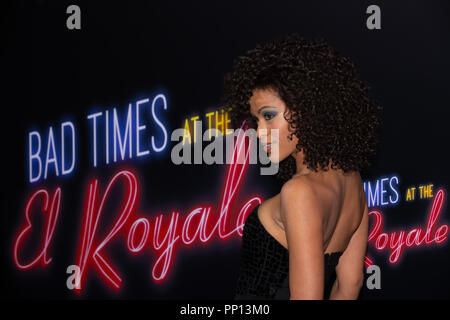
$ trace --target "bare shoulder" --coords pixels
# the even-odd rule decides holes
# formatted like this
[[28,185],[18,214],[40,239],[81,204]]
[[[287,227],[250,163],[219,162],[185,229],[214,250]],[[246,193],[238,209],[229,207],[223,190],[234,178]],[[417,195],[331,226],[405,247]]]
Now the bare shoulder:
[[305,177],[299,177],[288,180],[281,189],[280,193],[281,197],[292,196],[296,195],[297,196],[306,192],[312,192],[312,187]]
[[281,217],[284,221],[287,215],[294,215],[298,216],[300,215],[304,217],[308,215],[313,215],[317,216],[319,213],[324,211],[324,203],[320,198],[315,186],[313,182],[305,176],[301,176],[287,181],[283,186],[280,193],[281,211]]

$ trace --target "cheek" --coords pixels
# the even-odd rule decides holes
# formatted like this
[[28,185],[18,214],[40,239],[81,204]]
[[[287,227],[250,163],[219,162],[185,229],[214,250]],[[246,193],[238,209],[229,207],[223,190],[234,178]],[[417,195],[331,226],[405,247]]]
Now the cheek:
[[280,143],[283,148],[286,149],[287,152],[292,152],[296,147],[298,139],[297,138],[295,135],[292,135],[292,140],[291,140],[288,138],[289,134],[288,132],[283,132],[283,136],[281,137],[280,138]]
[[282,141],[287,144],[289,144],[293,143],[294,139],[295,139],[295,135],[292,135],[292,140],[289,139],[288,137],[289,137],[291,133],[288,129],[288,124],[289,123],[285,122],[280,131],[280,138],[279,136],[280,141]]
[[281,142],[284,142],[284,140],[287,140],[287,137],[289,133],[288,128],[288,123],[284,119],[280,119],[277,121],[272,123],[270,127],[270,129],[274,129],[278,130],[278,138],[277,140]]
[[295,135],[294,133],[292,136],[292,140],[289,140],[288,137],[291,133],[289,130],[289,123],[284,119],[280,119],[277,121],[272,123],[269,129],[278,129],[278,136],[277,140],[272,134],[271,140],[275,141],[276,140],[278,142],[280,149],[281,152],[286,153],[291,153],[296,147],[298,139]]

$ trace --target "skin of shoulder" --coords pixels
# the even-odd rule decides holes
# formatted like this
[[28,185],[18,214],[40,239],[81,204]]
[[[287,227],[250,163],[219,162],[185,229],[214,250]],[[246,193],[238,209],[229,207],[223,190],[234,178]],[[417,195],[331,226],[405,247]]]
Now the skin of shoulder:
[[324,277],[323,250],[323,221],[326,211],[323,204],[311,185],[302,176],[285,183],[280,193],[281,207],[281,218],[285,226],[286,237],[289,251],[289,277],[290,299],[323,299]]
[[297,177],[286,182],[283,186],[280,193],[281,208],[286,210],[281,210],[281,217],[284,223],[286,220],[286,215],[290,215],[294,218],[298,216],[300,220],[300,215],[307,219],[310,214],[313,219],[319,218],[323,219],[326,212],[326,203],[317,192],[316,188],[312,184],[311,180],[307,179],[307,177]]

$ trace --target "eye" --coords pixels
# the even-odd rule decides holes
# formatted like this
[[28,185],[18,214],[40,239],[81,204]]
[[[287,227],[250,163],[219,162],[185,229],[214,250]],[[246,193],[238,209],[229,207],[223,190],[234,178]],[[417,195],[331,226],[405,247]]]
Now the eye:
[[264,119],[266,120],[270,120],[277,115],[276,114],[276,113],[267,112],[263,114]]

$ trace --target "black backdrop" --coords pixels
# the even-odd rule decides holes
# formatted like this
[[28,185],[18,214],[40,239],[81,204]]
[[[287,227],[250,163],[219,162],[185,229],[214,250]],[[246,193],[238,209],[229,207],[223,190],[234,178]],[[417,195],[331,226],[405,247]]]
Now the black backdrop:
[[[380,151],[369,170],[361,173],[364,181],[374,181],[383,177],[398,176],[399,203],[383,208],[383,231],[409,230],[418,226],[425,228],[433,199],[405,200],[407,187],[428,184],[446,190],[448,182],[447,151],[450,91],[448,76],[450,72],[450,3],[446,1],[276,1],[211,1],[207,2],[171,1],[17,1],[3,5],[1,74],[4,79],[2,141],[6,143],[3,154],[4,191],[2,195],[2,295],[15,298],[90,298],[209,299],[232,298],[237,277],[241,238],[235,235],[225,240],[178,248],[167,277],[162,283],[155,283],[150,276],[155,257],[149,252],[131,256],[122,242],[114,243],[111,250],[115,265],[120,267],[123,283],[119,291],[112,291],[94,269],[90,269],[85,290],[78,295],[66,288],[66,266],[74,264],[81,225],[81,215],[88,183],[94,177],[98,177],[103,187],[119,168],[125,166],[137,173],[140,183],[138,211],[153,220],[151,213],[179,210],[181,214],[201,202],[219,207],[225,172],[224,165],[176,166],[170,162],[170,146],[159,155],[95,168],[90,164],[88,114],[97,108],[103,110],[114,107],[123,112],[128,104],[142,97],[153,98],[156,93],[165,92],[169,108],[160,114],[169,130],[183,126],[186,118],[218,108],[224,74],[229,71],[234,58],[259,43],[296,31],[308,38],[322,38],[354,61],[363,78],[371,86],[374,96],[384,107]],[[442,243],[405,249],[396,265],[388,262],[388,251],[376,251],[373,242],[369,243],[368,253],[381,270],[382,289],[376,290],[363,289],[361,299],[449,298],[449,248],[447,239]],[[24,204],[38,185],[52,190],[58,185],[63,189],[61,212],[49,253],[53,260],[47,267],[38,266],[22,271],[15,266],[13,256],[14,241],[24,221]],[[66,118],[77,124],[78,157],[75,172],[68,177],[51,177],[36,184],[28,183],[27,140],[29,130],[47,131],[50,125],[58,126]],[[281,186],[274,177],[259,175],[256,167],[250,165],[236,198],[238,204],[255,195],[265,199],[277,194]],[[66,9],[72,3],[81,7],[81,30],[68,30]],[[366,9],[372,3],[381,7],[381,30],[368,30]],[[446,198],[436,226],[450,222]]]

